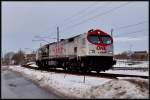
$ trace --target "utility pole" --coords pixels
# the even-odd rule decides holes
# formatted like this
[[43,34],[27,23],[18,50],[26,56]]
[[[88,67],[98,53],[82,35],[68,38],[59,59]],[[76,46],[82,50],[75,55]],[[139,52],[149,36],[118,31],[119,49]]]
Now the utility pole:
[[130,53],[129,51],[130,55],[130,60],[132,60],[131,54],[132,56],[132,50],[131,52],[132,48],[132,44],[130,44]]
[[[112,45],[112,53],[114,56],[114,42]],[[113,39],[113,33],[114,29],[112,27],[111,31],[111,35]]]
[[42,43],[40,43],[40,47],[42,47]]
[[22,64],[21,52],[21,47],[19,53],[20,62],[18,63]]
[[132,49],[132,44],[130,44],[130,53]]
[[56,52],[56,56],[58,56],[58,52],[59,44],[59,27],[57,27],[57,41]]
[[59,27],[57,27],[57,44],[59,41]]

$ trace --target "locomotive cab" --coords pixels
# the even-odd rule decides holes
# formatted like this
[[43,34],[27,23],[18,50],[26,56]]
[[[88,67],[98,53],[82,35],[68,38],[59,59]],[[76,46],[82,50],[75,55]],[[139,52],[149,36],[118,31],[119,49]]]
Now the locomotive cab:
[[88,30],[87,37],[87,41],[88,45],[87,50],[90,52],[87,52],[86,63],[88,63],[88,65],[92,65],[91,68],[94,64],[95,67],[96,65],[95,70],[99,71],[99,69],[103,69],[101,70],[105,69],[105,70],[110,68],[111,66],[115,64],[115,61],[113,59],[113,41],[112,37],[108,34],[100,30],[90,30],[89,32]]
[[87,50],[89,51],[87,55],[102,56],[113,56],[112,51],[113,53],[113,47],[112,49],[113,44],[113,40],[112,37],[108,34],[100,30],[96,30],[94,31],[89,31],[87,35],[88,45],[88,46]]

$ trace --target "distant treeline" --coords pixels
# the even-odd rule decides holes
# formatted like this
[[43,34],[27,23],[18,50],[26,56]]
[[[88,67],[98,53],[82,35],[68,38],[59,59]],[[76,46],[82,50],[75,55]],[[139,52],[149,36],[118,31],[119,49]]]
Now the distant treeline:
[[4,56],[4,57],[1,58],[1,61],[2,65],[8,65],[13,64],[18,65],[23,63],[24,61],[24,57],[25,53],[23,51],[19,50],[17,53],[11,52],[6,53]]
[[145,51],[139,52],[141,51],[137,52],[125,52],[118,54],[114,55],[114,58],[117,59],[126,59],[139,60],[145,61],[146,59],[146,62],[149,58],[149,53],[148,53]]
[[28,53],[28,54],[21,50],[17,51],[19,52],[7,52],[6,55],[5,53],[3,57],[1,57],[1,64],[4,65],[18,65],[26,63],[31,61],[35,61],[35,52],[34,51],[30,53]]

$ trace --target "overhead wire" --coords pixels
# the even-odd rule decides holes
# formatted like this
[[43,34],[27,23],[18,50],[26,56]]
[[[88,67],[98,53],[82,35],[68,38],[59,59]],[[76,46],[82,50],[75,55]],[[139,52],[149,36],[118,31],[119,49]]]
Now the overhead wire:
[[67,21],[74,18],[75,17],[77,17],[79,15],[84,14],[82,13],[86,11],[95,5],[97,5],[97,2],[94,2],[94,3],[83,9],[74,14],[69,17],[64,19],[63,22],[66,21]]
[[[143,24],[147,23],[148,21],[145,20],[143,21],[136,23],[123,26],[114,28],[114,30],[126,29],[127,28],[132,27]],[[126,33],[124,34],[128,34],[126,35],[133,33],[138,33],[146,30],[144,29],[142,29],[137,31]]]
[[[93,5],[97,4],[97,2],[93,4],[92,4],[86,8],[80,11],[73,15],[69,17],[62,21],[69,20],[69,18],[72,19],[73,17],[77,17],[74,15],[79,15],[80,12],[81,13],[82,13],[82,12],[87,10],[92,7],[93,7]],[[102,6],[101,4],[102,7],[106,5],[104,5]],[[95,10],[94,8],[92,11]],[[52,28],[54,27],[53,25]],[[55,26],[57,26],[56,24]],[[51,33],[53,33],[52,31]],[[96,9],[97,9],[97,8],[96,7]],[[90,10],[90,12],[91,12],[91,11]],[[88,11],[88,13],[89,13],[89,12]],[[83,14],[81,14],[80,14],[81,15]],[[74,26],[74,25],[73,24],[73,26]]]
[[[65,20],[69,22],[64,23],[60,25],[65,25],[66,23],[69,23],[69,24],[73,22],[75,22],[74,20],[76,19],[77,21],[78,19],[84,18],[85,15],[89,16],[89,15],[91,15],[93,12],[95,12],[95,10],[97,10],[98,8],[100,8],[100,7],[102,8],[110,4],[111,2],[109,3],[108,2],[104,3],[104,5],[101,5],[89,11],[88,11],[88,9],[85,9],[85,11],[84,10],[83,11],[78,12],[79,14],[76,14],[77,16],[74,16],[75,17],[75,19],[74,18],[70,18],[73,19],[73,20],[70,21],[69,20]],[[87,8],[93,8],[93,6],[91,6]],[[88,11],[88,12],[85,13],[85,11]],[[96,4],[97,4],[97,3]],[[77,19],[76,18],[77,18]],[[67,25],[68,25],[68,24]]]
[[[135,33],[143,32],[149,30],[147,29],[143,29],[139,30],[131,32],[125,33],[125,35],[127,35]],[[116,36],[118,35],[113,35]],[[119,35],[120,35],[120,34],[119,33]],[[121,33],[121,35],[122,35],[122,34]]]
[[138,25],[147,23],[149,21],[144,20],[146,21],[143,21],[136,23],[123,26],[114,28],[114,30],[118,30],[130,27],[133,27]]
[[[127,3],[122,4],[116,7],[101,13],[86,19],[87,20],[84,20],[80,22],[68,27],[63,30],[64,32],[67,28],[68,30],[75,27],[76,26],[86,22],[90,20],[91,19],[95,19],[93,18],[99,17],[112,12],[127,5],[131,2],[127,2]],[[138,25],[143,24],[149,21],[142,21],[134,24],[132,24],[119,27],[116,27],[115,30],[124,29],[125,28],[132,27]],[[75,15],[77,15],[82,12],[87,10],[88,7],[88,9],[92,7],[91,6],[88,6],[87,8],[80,11],[76,13],[77,14],[71,15],[73,16],[73,17],[71,17],[69,17],[62,21],[73,19],[73,18],[74,17],[76,17],[78,16],[74,16]],[[137,33],[145,31],[145,29],[143,30],[144,29],[132,32],[126,33],[127,34]],[[95,4],[96,3],[92,4],[95,5]],[[92,12],[94,10],[93,8]]]
[[[62,22],[66,22],[71,19],[73,19],[73,18],[78,16],[79,15],[80,15],[85,11],[89,9],[95,5],[99,4],[96,2],[93,3],[87,7],[81,10],[67,18],[62,21]],[[53,28],[64,24],[62,23],[58,24],[56,24],[50,27],[50,29],[54,29]],[[53,33],[54,33],[54,31],[50,32]]]
[[75,27],[75,26],[80,25],[90,20],[91,19],[93,19],[97,17],[103,16],[114,11],[123,7],[131,3],[132,2],[129,2],[122,4],[116,7],[109,10],[96,15],[81,21],[81,22],[75,24],[71,26],[64,28],[63,32],[64,31],[67,29],[68,30]]
[[56,23],[53,27],[52,25],[52,28],[58,26],[62,24],[62,22],[65,22],[71,19],[73,19],[73,18],[87,10],[93,6],[97,4],[97,2],[95,2],[93,3],[87,7],[83,9],[72,15],[67,18],[64,19],[61,23],[57,24]]

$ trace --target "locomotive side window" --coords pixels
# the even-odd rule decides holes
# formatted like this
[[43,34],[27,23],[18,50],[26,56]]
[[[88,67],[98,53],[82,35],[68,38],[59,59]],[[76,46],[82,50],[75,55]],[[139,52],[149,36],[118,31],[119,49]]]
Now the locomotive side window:
[[72,42],[74,41],[74,38],[71,38],[67,41]]
[[85,38],[82,38],[81,43],[82,41],[82,45],[85,45]]
[[74,47],[74,52],[76,55],[77,51],[77,47]]

